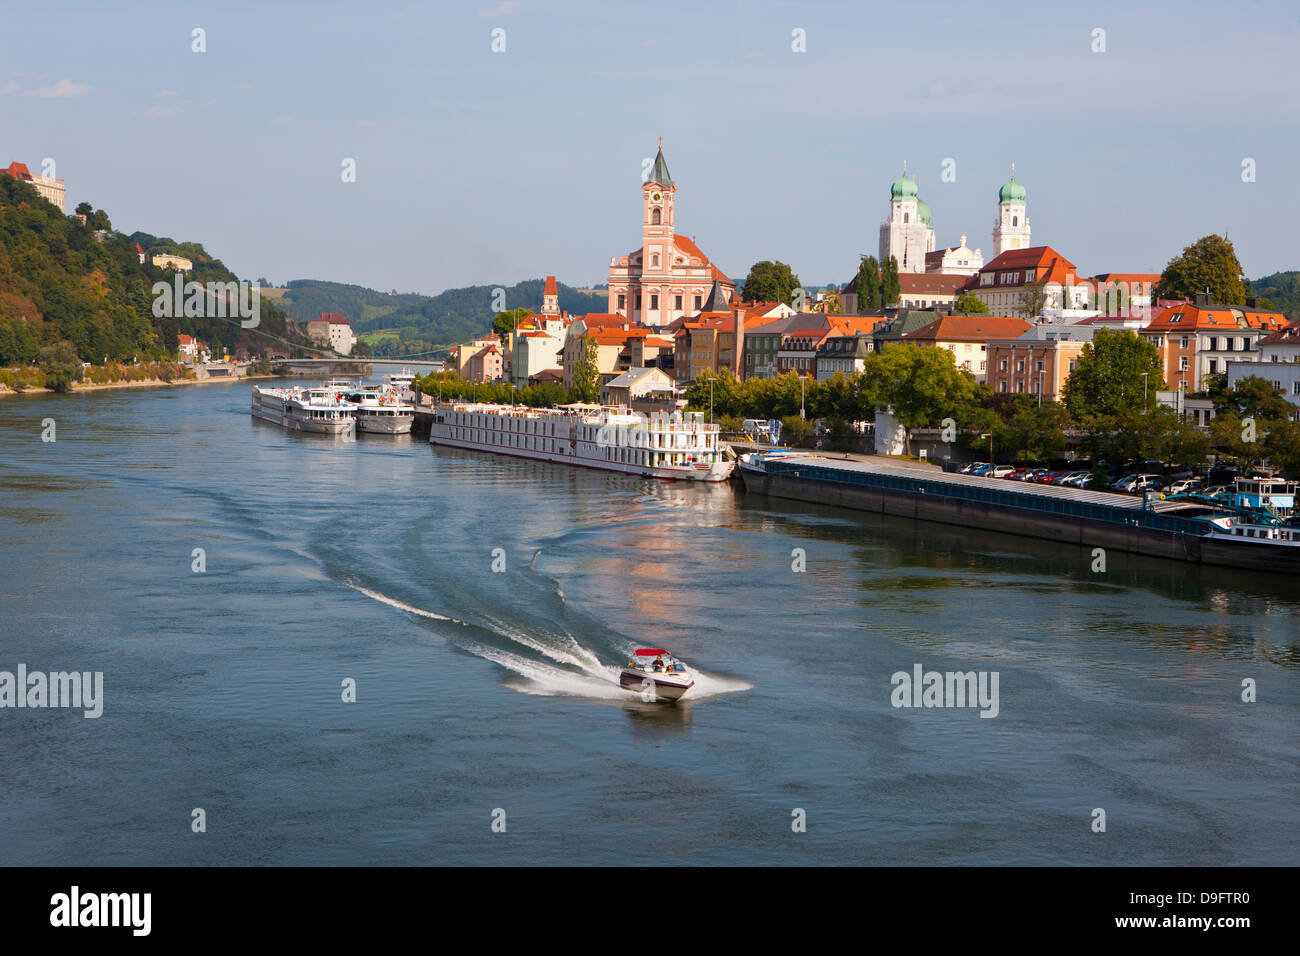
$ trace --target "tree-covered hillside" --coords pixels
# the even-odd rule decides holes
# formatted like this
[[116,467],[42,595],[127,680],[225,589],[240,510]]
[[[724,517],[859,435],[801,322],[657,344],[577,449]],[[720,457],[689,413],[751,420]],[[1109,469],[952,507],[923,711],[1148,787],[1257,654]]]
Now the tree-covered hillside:
[[1300,322],[1300,270],[1276,273],[1251,282],[1250,286],[1252,294],[1260,298],[1269,300],[1274,308],[1285,314],[1292,323]]
[[[436,296],[392,295],[358,286],[313,280],[292,280],[278,301],[294,321],[305,322],[325,312],[338,312],[348,319],[358,335],[384,328],[400,331],[400,349],[388,348],[389,354],[406,354],[441,349],[489,331],[496,311],[522,307],[539,311],[542,305],[544,279],[533,279],[508,287],[482,285],[448,290]],[[562,283],[557,283],[560,309],[575,314],[607,310],[607,296],[583,294]],[[395,348],[399,341],[391,340]]]
[[211,345],[262,353],[278,339],[305,340],[297,328],[287,328],[283,312],[266,301],[261,304],[259,329],[241,329],[238,319],[200,318],[154,318],[154,282],[170,281],[173,273],[139,261],[133,244],[137,241],[146,249],[163,242],[194,261],[194,272],[186,278],[196,281],[236,281],[236,277],[200,245],[162,240],[138,233],[132,238],[113,231],[106,215],[97,211],[95,221],[82,226],[42,198],[30,184],[0,175],[0,367],[35,362],[43,348],[67,341],[82,361],[95,362],[175,358],[179,333],[192,334]]

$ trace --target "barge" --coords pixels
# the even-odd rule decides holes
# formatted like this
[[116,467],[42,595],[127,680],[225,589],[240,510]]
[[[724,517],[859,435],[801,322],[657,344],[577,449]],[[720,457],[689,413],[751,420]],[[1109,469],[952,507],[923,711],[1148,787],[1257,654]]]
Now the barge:
[[1088,548],[1100,548],[1176,560],[1258,570],[1300,573],[1300,548],[1290,546],[1291,536],[1245,538],[1239,533],[1230,539],[1208,519],[1218,515],[1213,509],[1182,501],[1165,501],[1047,485],[1022,485],[1004,480],[925,470],[895,464],[832,459],[810,454],[770,456],[758,453],[741,456],[738,471],[746,492],[1048,540]]

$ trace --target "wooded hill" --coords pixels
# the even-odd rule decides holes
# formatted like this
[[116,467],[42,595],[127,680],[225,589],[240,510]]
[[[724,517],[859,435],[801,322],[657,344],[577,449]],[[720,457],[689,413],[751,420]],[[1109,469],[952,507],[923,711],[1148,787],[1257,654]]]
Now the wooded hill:
[[[241,329],[238,319],[153,317],[153,283],[171,280],[172,272],[150,265],[149,254],[169,250],[193,260],[194,270],[186,279],[205,283],[238,281],[236,276],[199,244],[156,238],[140,232],[129,236],[113,231],[107,217],[97,213],[102,232],[82,225],[42,198],[30,184],[8,176],[0,176],[0,367],[35,362],[42,347],[67,341],[81,360],[90,362],[175,359],[179,333],[192,334],[211,346],[259,353],[270,347],[287,348],[276,339],[305,342],[305,338],[272,303],[262,301],[258,329]],[[148,255],[141,265],[133,243],[138,241]]]

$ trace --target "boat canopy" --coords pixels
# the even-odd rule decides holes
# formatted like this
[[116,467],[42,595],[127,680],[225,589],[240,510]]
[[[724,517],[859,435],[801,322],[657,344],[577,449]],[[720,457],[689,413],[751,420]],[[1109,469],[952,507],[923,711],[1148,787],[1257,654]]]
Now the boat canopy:
[[657,656],[670,653],[667,650],[651,648],[644,648],[642,649],[637,649],[634,653],[638,656]]

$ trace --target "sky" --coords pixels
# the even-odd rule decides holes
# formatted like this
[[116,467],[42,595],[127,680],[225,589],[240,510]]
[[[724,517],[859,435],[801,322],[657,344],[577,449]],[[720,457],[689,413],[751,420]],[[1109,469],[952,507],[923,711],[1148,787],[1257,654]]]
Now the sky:
[[735,280],[762,258],[786,261],[809,286],[851,279],[861,254],[876,254],[891,185],[906,162],[931,210],[939,247],[955,245],[963,234],[990,259],[998,192],[1012,165],[1026,188],[1033,245],[1051,245],[1086,274],[1157,271],[1199,236],[1228,233],[1249,278],[1300,267],[1300,97],[1295,96],[1300,6],[1292,2],[1069,3],[675,2],[636,3],[491,0],[449,3],[178,3],[53,3],[11,5],[0,19],[0,167],[21,160],[35,171],[49,160],[68,187],[68,212],[84,200],[108,212],[116,229],[200,242],[244,279],[321,279],[424,294],[476,284],[507,284],[551,274],[576,287],[606,281],[610,258],[640,247],[642,161],[654,156],[659,136],[677,190],[676,225]]

